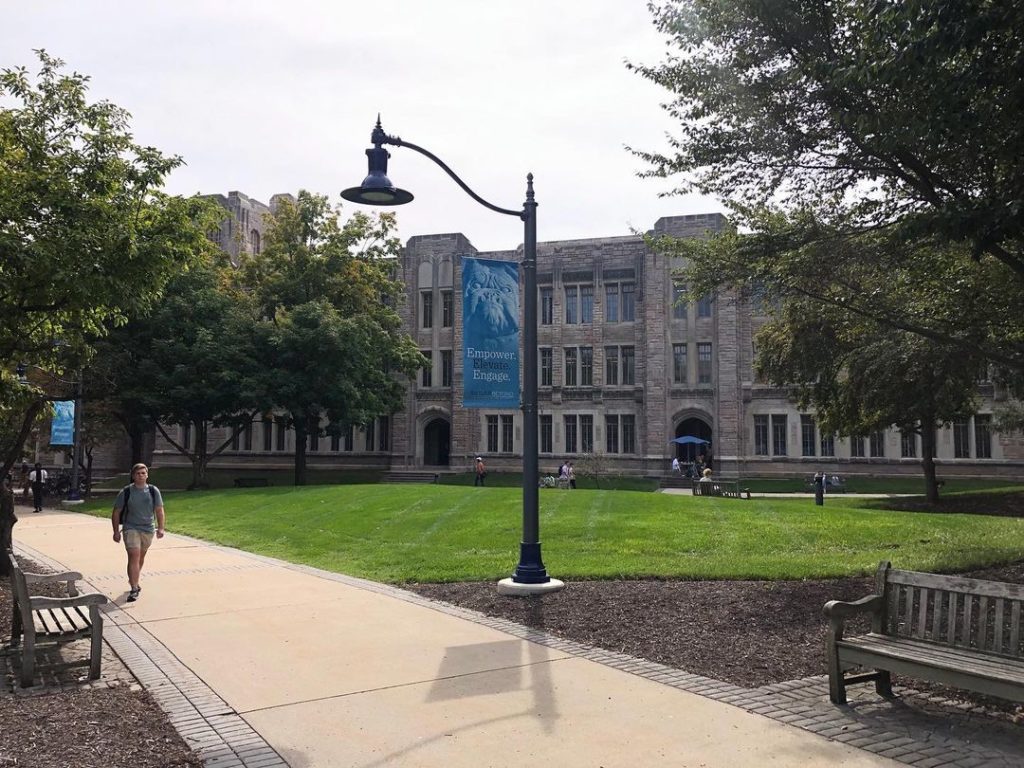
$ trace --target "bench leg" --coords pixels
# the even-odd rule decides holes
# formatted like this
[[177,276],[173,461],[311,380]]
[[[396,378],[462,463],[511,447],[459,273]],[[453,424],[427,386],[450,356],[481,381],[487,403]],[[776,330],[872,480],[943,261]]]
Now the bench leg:
[[102,617],[97,606],[90,606],[90,617],[92,625],[91,632],[91,649],[89,678],[93,680],[99,679],[101,667],[102,637]]
[[35,654],[35,641],[34,632],[27,632],[24,637],[24,641],[22,645],[21,660],[21,687],[27,688],[32,686],[34,678]]
[[876,670],[878,676],[875,682],[876,693],[885,698],[893,698],[894,695],[892,689],[890,672],[883,670]]
[[829,694],[831,702],[836,705],[843,705],[847,704],[846,687],[843,672],[839,661],[837,649],[830,640],[826,645],[826,654],[828,663],[829,685]]

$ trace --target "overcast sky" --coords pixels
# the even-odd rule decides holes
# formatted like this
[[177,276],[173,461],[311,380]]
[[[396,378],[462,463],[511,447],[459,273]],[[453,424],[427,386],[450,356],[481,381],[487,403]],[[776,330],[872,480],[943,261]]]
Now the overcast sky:
[[[340,189],[357,185],[366,174],[365,147],[379,111],[385,130],[434,152],[487,201],[518,210],[524,198],[526,172],[535,174],[539,240],[613,236],[650,228],[660,216],[723,210],[716,201],[695,196],[658,198],[672,186],[668,181],[636,178],[644,164],[623,146],[664,151],[672,122],[659,106],[667,94],[625,68],[624,60],[657,63],[666,51],[643,0],[391,0],[385,4],[342,0],[144,2],[104,0],[8,2],[0,32],[0,67],[35,66],[32,49],[43,48],[91,79],[91,95],[111,100],[131,112],[137,141],[183,157],[188,164],[169,177],[168,192],[184,194],[241,191],[266,203],[271,194],[305,188],[339,200]],[[513,248],[522,241],[522,224],[477,205],[427,159],[410,150],[391,147],[390,178],[417,198],[397,210],[401,236],[460,231],[482,250]]]

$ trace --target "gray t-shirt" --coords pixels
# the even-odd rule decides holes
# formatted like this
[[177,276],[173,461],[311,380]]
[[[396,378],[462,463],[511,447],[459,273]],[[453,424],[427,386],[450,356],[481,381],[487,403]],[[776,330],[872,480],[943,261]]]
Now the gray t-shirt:
[[133,484],[130,487],[127,512],[124,508],[124,502],[125,488],[120,491],[114,503],[114,509],[121,509],[121,525],[123,530],[133,529],[148,533],[153,533],[155,529],[154,518],[156,507],[163,506],[162,496],[158,488],[148,484],[141,490]]

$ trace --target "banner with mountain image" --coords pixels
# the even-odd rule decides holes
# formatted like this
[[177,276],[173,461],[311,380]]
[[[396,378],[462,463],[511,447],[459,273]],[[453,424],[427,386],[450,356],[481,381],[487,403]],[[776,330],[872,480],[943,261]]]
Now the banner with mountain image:
[[463,406],[467,408],[489,408],[514,409],[520,407],[519,284],[518,266],[517,262],[462,257],[463,336]]

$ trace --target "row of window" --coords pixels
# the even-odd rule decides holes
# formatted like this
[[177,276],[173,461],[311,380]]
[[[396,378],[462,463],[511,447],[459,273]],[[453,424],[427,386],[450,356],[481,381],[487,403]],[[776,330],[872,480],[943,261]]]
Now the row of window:
[[[283,452],[288,450],[288,433],[293,431],[283,419],[264,418],[259,424],[261,451],[266,452]],[[355,436],[356,429],[350,425],[324,437],[314,433],[308,436],[308,452],[318,452],[328,445],[331,452],[354,452]],[[364,428],[358,429],[362,436],[362,450],[369,452],[390,450],[390,417],[380,417]],[[256,422],[247,425],[231,438],[231,451],[253,451],[255,442],[254,434]],[[195,436],[190,425],[179,426],[179,440],[182,446],[188,449],[194,449]]]
[[[441,387],[451,387],[453,383],[453,354],[452,350],[440,350],[441,374]],[[431,350],[422,350],[421,353],[428,359],[428,364],[422,369],[421,376],[421,386],[424,388],[429,388],[433,386],[433,356]]]
[[[636,315],[636,283],[607,283],[605,289],[604,322],[609,323],[634,322]],[[564,286],[564,324],[592,324],[594,311],[594,286],[586,284]],[[542,286],[539,297],[541,325],[552,325],[554,321],[554,288],[549,286]],[[420,295],[421,317],[421,328],[428,329],[435,325],[434,291],[422,291]],[[688,308],[685,298],[686,286],[673,285],[673,319],[686,319]],[[453,326],[453,290],[441,290],[441,326],[447,328]],[[712,299],[708,297],[699,300],[697,306],[697,318],[710,318],[712,314]]]
[[[609,454],[636,454],[636,416],[631,414],[604,415],[605,435],[605,452]],[[594,453],[594,416],[590,414],[567,414],[562,416],[563,434],[563,453]],[[488,414],[486,418],[486,450],[490,453],[514,453],[514,417],[510,415]],[[539,452],[543,454],[554,453],[554,428],[553,415],[542,413],[539,417]]]
[[[970,421],[953,423],[954,458],[991,458],[992,446],[991,416],[987,414],[978,414]],[[784,456],[788,455],[787,434],[788,419],[786,414],[754,415],[754,454],[764,456]],[[800,416],[801,422],[801,455],[805,457],[835,457],[835,435],[822,433],[817,427],[814,416],[805,414]],[[857,458],[885,458],[885,435],[883,431],[877,431],[865,436],[854,436],[850,438],[850,456]],[[900,454],[902,458],[918,458],[918,434],[901,431]],[[971,441],[973,420],[973,454]]]

